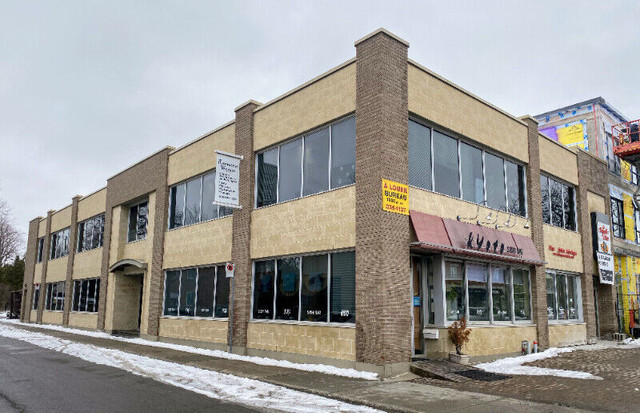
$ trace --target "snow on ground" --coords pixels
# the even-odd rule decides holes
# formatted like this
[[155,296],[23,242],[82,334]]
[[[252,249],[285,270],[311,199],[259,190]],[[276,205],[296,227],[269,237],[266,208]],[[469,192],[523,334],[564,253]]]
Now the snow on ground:
[[320,411],[343,412],[379,412],[366,406],[354,405],[323,397],[289,389],[255,380],[133,354],[111,349],[78,343],[40,333],[14,328],[6,323],[0,323],[0,336],[24,341],[37,346],[69,355],[97,364],[104,365],[128,371],[134,374],[151,378],[157,381],[189,390],[211,398],[260,408],[291,412],[311,412]]
[[640,339],[634,339],[630,337],[622,341],[622,345],[623,344],[630,347],[640,347]]
[[[35,327],[46,329],[60,331],[69,333],[125,342],[141,345],[164,348],[219,358],[248,362],[260,365],[288,368],[300,370],[368,380],[377,380],[378,376],[377,373],[361,371],[348,368],[340,368],[328,365],[296,363],[284,360],[279,360],[263,357],[247,356],[235,354],[219,350],[212,350],[183,345],[174,344],[147,340],[140,338],[129,338],[114,336],[104,332],[83,330],[65,327],[57,325],[38,325]],[[2,322],[28,326],[31,324],[21,322],[16,319],[14,320],[2,320]]]
[[0,318],[8,318],[8,311],[2,311],[4,312],[0,312]]
[[539,375],[584,379],[602,380],[602,378],[591,374],[592,373],[567,370],[546,368],[531,366],[524,366],[523,364],[557,356],[562,353],[572,352],[576,348],[550,348],[542,352],[508,358],[500,359],[493,362],[477,364],[475,367],[482,369],[489,372],[511,375],[524,375],[541,376]]

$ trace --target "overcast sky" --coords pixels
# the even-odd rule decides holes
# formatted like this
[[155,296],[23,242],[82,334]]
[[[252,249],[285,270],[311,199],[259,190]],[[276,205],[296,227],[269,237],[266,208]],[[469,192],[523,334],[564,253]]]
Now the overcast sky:
[[410,42],[409,57],[514,115],[535,114],[601,95],[629,118],[640,118],[639,78],[640,68],[640,2],[584,1],[458,1],[381,2],[243,1],[234,2],[192,1],[79,1],[0,1],[0,196],[12,206],[17,224],[26,235],[30,219],[70,204],[74,194],[86,195],[106,185],[107,178],[166,145],[179,146],[234,118],[233,108],[249,99],[265,102],[355,56],[354,41],[382,26]]

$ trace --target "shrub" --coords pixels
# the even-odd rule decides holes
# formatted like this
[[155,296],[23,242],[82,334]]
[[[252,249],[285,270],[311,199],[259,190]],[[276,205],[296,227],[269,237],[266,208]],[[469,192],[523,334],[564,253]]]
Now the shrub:
[[471,330],[467,328],[466,324],[466,320],[463,316],[461,319],[452,323],[448,328],[448,334],[450,339],[455,346],[457,355],[462,355],[462,346],[470,340]]

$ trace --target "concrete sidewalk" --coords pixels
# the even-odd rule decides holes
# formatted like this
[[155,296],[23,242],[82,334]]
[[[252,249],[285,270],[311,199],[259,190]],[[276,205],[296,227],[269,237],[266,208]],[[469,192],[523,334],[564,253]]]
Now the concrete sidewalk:
[[12,327],[41,333],[94,346],[114,349],[149,357],[254,379],[292,389],[336,399],[355,404],[362,404],[390,412],[484,412],[507,411],[530,412],[574,412],[579,410],[562,406],[543,404],[493,395],[469,392],[407,381],[417,377],[410,374],[403,377],[382,381],[370,381],[277,367],[257,365],[249,362],[231,360],[167,349],[40,328],[35,325],[26,326],[12,323]]

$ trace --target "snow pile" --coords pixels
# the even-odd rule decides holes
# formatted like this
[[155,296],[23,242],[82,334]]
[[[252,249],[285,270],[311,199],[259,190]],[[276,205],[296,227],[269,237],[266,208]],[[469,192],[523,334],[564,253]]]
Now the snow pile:
[[[196,354],[219,358],[248,362],[260,365],[294,369],[359,379],[374,380],[378,379],[377,373],[356,370],[349,368],[340,368],[332,366],[320,364],[314,364],[296,363],[284,360],[278,360],[269,358],[234,354],[225,351],[205,349],[183,345],[152,341],[139,338],[130,338],[114,336],[100,331],[90,331],[71,328],[55,325],[38,325],[35,327],[40,328],[93,337],[120,341],[135,344],[169,349]],[[3,320],[3,322],[29,326],[29,323],[23,323],[18,320]]]
[[630,337],[625,339],[622,342],[622,344],[632,346],[640,346],[640,339],[634,339]]
[[4,312],[0,312],[0,318],[8,318],[8,311],[2,311]]
[[343,412],[379,412],[366,406],[354,405],[315,395],[309,394],[254,380],[194,367],[114,350],[75,342],[39,333],[14,328],[0,323],[0,336],[24,341],[40,347],[70,355],[93,363],[125,370],[135,374],[201,394],[211,398],[242,404],[262,409],[271,409],[290,412],[311,412],[320,411]]
[[603,380],[602,378],[591,374],[592,373],[567,370],[525,366],[523,364],[557,356],[562,353],[572,352],[575,348],[551,348],[542,352],[521,356],[501,359],[488,363],[482,363],[475,366],[476,367],[489,372],[510,375],[531,375],[538,376],[543,375],[569,378]]

